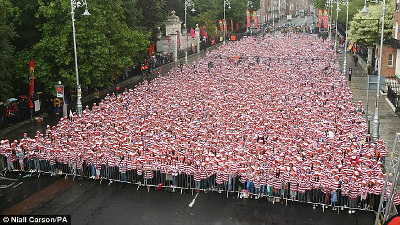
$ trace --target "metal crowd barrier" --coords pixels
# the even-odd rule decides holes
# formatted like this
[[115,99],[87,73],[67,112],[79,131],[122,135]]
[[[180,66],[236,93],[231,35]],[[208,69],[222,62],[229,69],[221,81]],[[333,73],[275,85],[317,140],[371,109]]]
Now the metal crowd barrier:
[[326,196],[320,189],[316,189],[308,190],[304,193],[290,190],[290,185],[281,184],[281,189],[276,189],[266,185],[262,185],[256,188],[252,185],[248,185],[241,182],[238,176],[234,177],[229,175],[229,180],[218,184],[216,178],[216,173],[206,178],[196,182],[193,175],[181,174],[175,176],[157,171],[148,171],[141,169],[128,170],[124,173],[120,173],[120,169],[116,166],[110,167],[104,164],[97,168],[84,162],[81,168],[78,168],[76,163],[63,164],[59,162],[51,163],[45,160],[40,160],[37,158],[31,160],[17,161],[8,161],[4,155],[0,155],[0,176],[4,176],[7,171],[17,171],[29,173],[33,176],[35,175],[40,176],[41,173],[46,173],[55,176],[75,177],[88,178],[98,180],[100,184],[104,181],[109,181],[108,185],[117,182],[137,185],[137,189],[144,186],[149,192],[151,188],[158,190],[166,190],[172,192],[178,192],[182,193],[188,191],[193,193],[198,191],[224,193],[228,198],[230,194],[242,198],[265,198],[274,204],[278,203],[287,205],[289,201],[296,202],[301,202],[314,205],[312,207],[321,206],[324,212],[326,208],[331,207],[339,213],[341,209],[373,211],[377,211],[380,196],[369,194],[367,200],[355,199],[352,200],[348,197],[341,195],[341,189],[336,189],[338,202],[334,204],[331,201],[331,195]]

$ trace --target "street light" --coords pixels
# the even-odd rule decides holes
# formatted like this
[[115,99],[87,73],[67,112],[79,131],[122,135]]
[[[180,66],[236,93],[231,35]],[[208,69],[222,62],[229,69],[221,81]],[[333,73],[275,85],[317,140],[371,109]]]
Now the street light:
[[343,71],[343,75],[346,76],[347,70],[347,48],[348,32],[348,18],[349,4],[349,0],[347,0],[346,3],[346,27],[345,38],[344,55]]
[[[385,5],[385,0],[383,0],[382,3],[382,24],[381,31],[379,56],[378,67],[377,88],[376,98],[375,107],[375,112],[373,121],[372,138],[375,143],[379,138],[379,127],[380,123],[379,118],[379,105],[380,89],[380,85],[382,69],[382,61],[384,33],[384,23],[386,10]],[[367,15],[368,14],[368,10],[365,3],[362,13],[363,15]]]
[[224,21],[223,32],[224,36],[223,40],[223,44],[225,44],[226,34],[226,29],[225,31],[226,23],[226,17],[225,19],[226,13],[226,7],[228,4],[228,9],[231,9],[230,2],[230,0],[224,0]]
[[[247,10],[249,10],[249,7],[253,7],[253,2],[249,0],[247,2]],[[249,27],[247,27],[247,33],[249,33]]]
[[[368,134],[370,131],[370,127],[369,120],[370,122],[369,115],[369,83],[367,85],[367,95],[366,106],[365,119],[368,123]],[[377,20],[378,24],[377,34],[377,38],[379,37],[380,19],[376,18],[363,18],[361,19],[355,19],[356,21],[371,20]],[[368,55],[367,64],[370,65],[368,62],[369,62],[370,56],[370,51],[368,51]],[[368,9],[364,6],[363,10],[365,9],[367,13],[368,11]],[[364,15],[362,11],[362,15],[364,16],[368,15],[366,14]],[[369,80],[367,81],[369,82]]]
[[332,30],[330,29],[332,29],[331,25],[332,21],[332,12],[333,0],[329,0],[326,4],[326,6],[330,8],[329,20],[328,23],[329,23],[328,26],[328,38],[331,39],[331,34]]
[[81,87],[79,82],[78,65],[77,57],[76,42],[75,18],[74,17],[75,13],[75,9],[81,7],[81,6],[85,6],[85,10],[83,14],[82,15],[87,17],[91,15],[88,10],[87,8],[87,4],[86,0],[83,0],[83,4],[79,1],[71,0],[71,16],[72,20],[73,36],[74,51],[75,65],[76,78],[77,88],[77,103],[76,112],[79,117],[82,113],[81,93]]
[[[337,25],[338,19],[338,14],[340,10],[339,4],[339,0],[337,0],[336,16],[335,27],[335,35],[337,39],[338,37],[338,29]],[[337,41],[335,41],[334,45],[334,49],[336,53],[337,45]]]
[[362,16],[367,16],[367,15],[369,11],[366,4],[366,0],[365,1],[365,3],[363,8],[360,12],[362,13]]
[[187,19],[186,21],[187,13],[187,8],[188,6],[192,6],[192,8],[191,12],[195,12],[194,5],[193,1],[191,0],[185,0],[185,18],[184,27],[186,40],[185,55],[185,63],[189,62],[188,61],[188,54],[187,50],[188,46],[187,27]]

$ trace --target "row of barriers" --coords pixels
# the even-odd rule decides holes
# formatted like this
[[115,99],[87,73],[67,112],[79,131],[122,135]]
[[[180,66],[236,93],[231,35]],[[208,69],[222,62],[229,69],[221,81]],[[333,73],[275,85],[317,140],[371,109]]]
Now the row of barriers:
[[49,161],[39,159],[19,161],[8,161],[6,156],[0,154],[0,171],[3,171],[1,175],[4,176],[7,171],[20,171],[30,173],[32,176],[47,173],[53,176],[78,177],[96,179],[100,182],[109,181],[108,185],[114,182],[118,182],[137,185],[137,189],[144,186],[149,191],[153,188],[157,190],[163,190],[173,192],[197,192],[201,191],[208,192],[218,192],[227,196],[234,195],[240,198],[264,198],[273,203],[279,203],[287,205],[289,201],[301,202],[313,204],[314,208],[319,205],[324,210],[329,207],[336,208],[339,214],[340,209],[349,209],[350,213],[356,210],[377,211],[380,199],[380,195],[370,194],[364,199],[357,198],[353,199],[348,196],[342,195],[340,187],[336,190],[324,191],[320,189],[313,189],[300,192],[297,189],[292,191],[290,183],[282,183],[281,188],[274,188],[268,185],[260,185],[256,188],[253,182],[241,182],[241,178],[229,176],[228,181],[217,182],[215,173],[205,179],[195,180],[193,175],[181,174],[166,174],[159,171],[148,171],[128,170],[122,173],[118,167],[109,167],[103,164],[100,169],[92,165],[83,164],[82,168],[77,168],[75,164],[70,165],[57,162],[51,165]]

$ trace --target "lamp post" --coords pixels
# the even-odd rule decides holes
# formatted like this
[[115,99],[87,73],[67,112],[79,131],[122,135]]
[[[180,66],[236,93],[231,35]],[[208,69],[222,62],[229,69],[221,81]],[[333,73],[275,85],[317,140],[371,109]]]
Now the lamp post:
[[78,65],[77,56],[76,43],[76,39],[75,20],[74,15],[75,17],[75,9],[81,7],[81,6],[85,6],[85,10],[83,14],[81,15],[85,16],[89,16],[91,15],[87,9],[87,4],[86,0],[83,0],[83,4],[79,1],[71,0],[71,17],[72,21],[73,37],[74,52],[75,66],[76,77],[77,89],[77,103],[76,112],[79,117],[82,113],[81,93],[81,87],[79,82]]
[[[373,120],[372,135],[372,139],[375,143],[379,138],[379,127],[380,123],[379,118],[379,106],[380,88],[380,84],[382,69],[382,58],[383,50],[384,30],[384,23],[386,10],[385,5],[385,0],[383,0],[382,3],[382,25],[381,30],[380,45],[379,56],[378,67],[377,88],[375,106],[375,112]],[[368,10],[366,4],[365,4],[363,9],[361,11],[364,16],[368,14]],[[380,212],[378,210],[378,216]]]
[[275,25],[275,12],[276,0],[272,1],[271,0],[271,4],[273,4],[272,11],[272,26],[274,30],[275,28],[274,29]]
[[[247,10],[251,11],[249,9],[249,7],[253,7],[253,2],[249,0],[248,2],[247,0]],[[247,35],[249,32],[249,27],[247,27]],[[225,4],[224,6],[224,13],[225,11]],[[224,14],[225,16],[225,13]]]
[[187,27],[187,19],[186,21],[187,13],[187,8],[188,6],[192,6],[192,8],[191,12],[195,12],[194,5],[193,1],[191,0],[185,0],[185,17],[184,28],[186,40],[185,53],[185,63],[189,62],[188,61],[188,54],[187,50],[188,46]]
[[348,18],[349,4],[349,0],[347,0],[346,3],[346,25],[345,38],[344,55],[343,71],[343,75],[345,76],[347,72],[347,48],[348,32]]
[[[338,29],[337,25],[338,17],[338,13],[340,10],[339,4],[339,0],[337,0],[336,3],[337,3],[336,14],[335,29],[335,36],[338,37]],[[335,41],[334,45],[334,49],[336,53],[337,45],[337,41]]]
[[328,38],[331,39],[332,37],[331,38],[332,26],[331,28],[332,20],[332,12],[333,0],[329,0],[330,13],[329,16],[328,32]]
[[[369,121],[369,83],[367,85],[367,93],[366,106],[365,119],[368,123],[368,134],[370,130]],[[377,35],[377,37],[379,37],[380,19],[376,18],[364,18],[362,19],[355,19],[356,21],[369,20],[377,20],[378,24]],[[365,16],[368,14],[368,11],[366,7],[364,6],[363,10],[361,10],[362,15]],[[368,78],[367,82],[369,82],[369,80]],[[369,57],[368,55],[368,59],[369,61]]]
[[224,36],[223,39],[223,44],[225,44],[226,34],[226,29],[225,31],[226,23],[226,7],[228,4],[228,9],[231,9],[230,2],[230,0],[224,0],[224,12],[223,31]]

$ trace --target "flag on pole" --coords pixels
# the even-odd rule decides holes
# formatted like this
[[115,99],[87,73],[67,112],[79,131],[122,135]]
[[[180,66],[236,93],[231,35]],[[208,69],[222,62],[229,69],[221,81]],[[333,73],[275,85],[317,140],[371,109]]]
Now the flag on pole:
[[247,20],[247,27],[250,27],[250,22],[251,24],[250,18],[250,14],[249,10],[246,10]]
[[222,20],[220,20],[218,21],[220,26],[220,29],[223,33],[223,27]]
[[323,27],[326,28],[328,28],[329,24],[329,17],[328,16],[324,16],[324,22],[322,23],[324,23]]
[[318,9],[318,27],[321,28],[322,20],[322,10],[320,9]]
[[191,37],[194,38],[195,38],[195,30],[192,28],[191,27],[190,34],[191,32]]
[[204,24],[202,28],[201,35],[203,37],[208,38],[208,35],[206,31],[206,27]]
[[231,18],[231,32],[235,31],[234,30],[233,25],[233,20]]
[[253,11],[253,18],[254,24],[254,28],[258,28],[258,22],[257,15],[256,11]]
[[151,56],[155,49],[155,45],[153,42],[150,46],[149,51],[149,58],[151,58]]
[[227,23],[225,19],[223,21],[223,25],[225,33],[226,35],[227,31]]
[[181,39],[180,38],[179,31],[177,35],[178,41],[178,46],[180,49],[181,43]]
[[328,15],[328,11],[325,9],[323,12],[323,26],[324,28],[328,28],[329,20]]

